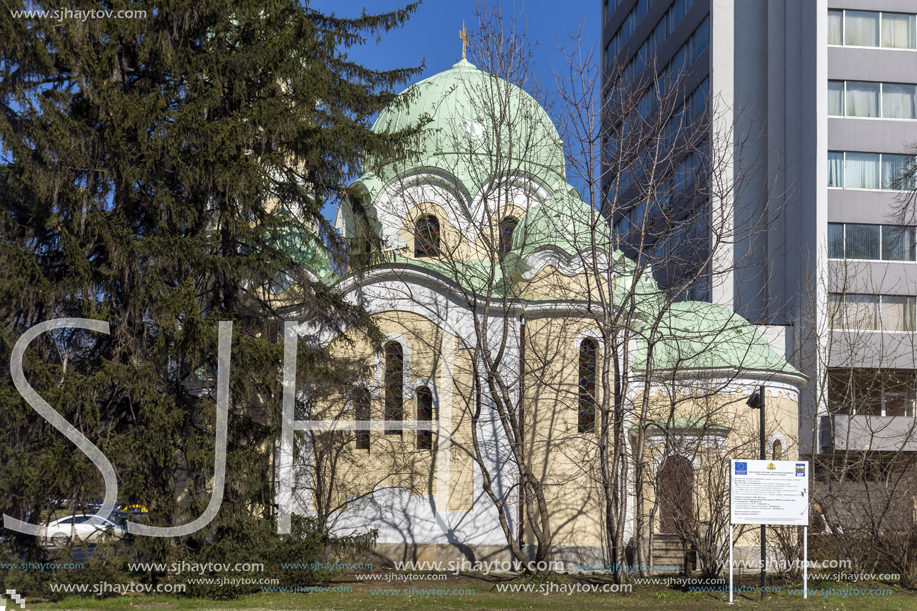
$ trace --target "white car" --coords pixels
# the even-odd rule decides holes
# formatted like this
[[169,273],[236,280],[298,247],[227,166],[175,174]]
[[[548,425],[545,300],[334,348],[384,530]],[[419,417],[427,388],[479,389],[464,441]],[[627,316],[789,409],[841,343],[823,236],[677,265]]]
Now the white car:
[[54,546],[63,547],[70,543],[71,537],[75,537],[77,541],[91,543],[97,541],[103,533],[109,532],[116,538],[123,538],[126,534],[125,528],[109,520],[89,515],[70,516],[54,521],[43,527],[41,538],[51,542]]

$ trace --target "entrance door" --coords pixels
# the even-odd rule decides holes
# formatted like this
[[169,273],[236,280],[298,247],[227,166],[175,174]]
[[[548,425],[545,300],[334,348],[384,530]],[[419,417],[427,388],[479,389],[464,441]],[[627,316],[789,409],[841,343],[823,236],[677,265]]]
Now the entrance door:
[[665,461],[657,476],[657,492],[660,508],[661,530],[662,534],[677,534],[690,530],[693,524],[693,466],[689,460],[681,456],[668,456]]

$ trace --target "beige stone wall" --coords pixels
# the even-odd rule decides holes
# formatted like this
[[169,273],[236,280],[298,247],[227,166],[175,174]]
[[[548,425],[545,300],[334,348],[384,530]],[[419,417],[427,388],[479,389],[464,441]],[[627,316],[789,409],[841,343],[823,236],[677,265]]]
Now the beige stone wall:
[[[593,271],[568,274],[551,265],[546,265],[543,269],[539,270],[531,280],[524,280],[517,276],[514,280],[518,293],[525,299],[535,301],[550,299],[556,299],[578,301],[585,303],[591,298],[595,304],[610,303],[613,298],[611,292],[616,284],[616,280],[612,279],[610,290],[608,279],[601,277]],[[571,263],[577,267],[581,262],[575,259]],[[603,287],[601,291],[596,287],[599,282]]]
[[[587,433],[578,432],[579,349],[582,338],[595,335],[595,322],[563,316],[528,319],[526,325],[525,458],[545,486],[555,546],[600,546],[604,544],[602,497],[597,467],[598,431]],[[448,510],[465,511],[473,509],[473,493],[470,422],[475,405],[472,389],[471,351],[460,349],[459,341],[427,318],[410,312],[393,311],[374,315],[384,334],[400,336],[407,343],[409,367],[405,380],[405,420],[416,419],[416,403],[410,388],[423,379],[434,381],[441,402],[438,417],[443,419],[443,401],[448,399],[451,409],[450,428],[453,440],[448,481]],[[745,406],[750,382],[740,391],[695,383],[685,386],[672,398],[659,390],[649,399],[648,418],[664,423],[669,412],[678,418],[699,418],[729,428],[728,436],[713,428],[702,432],[719,440],[719,445],[688,444],[683,450],[698,460],[700,467],[695,473],[694,505],[698,520],[706,520],[718,506],[713,495],[726,488],[721,457],[757,458],[758,412]],[[346,494],[365,494],[375,486],[406,486],[416,495],[439,495],[434,451],[416,450],[414,432],[406,431],[400,436],[373,431],[370,451],[356,450],[352,441],[342,454],[337,473],[340,497]],[[374,365],[379,358],[365,340],[353,335],[351,345],[341,338],[331,346],[332,354],[349,367],[362,371],[373,393],[372,419],[383,420],[384,408],[381,378]],[[781,459],[796,459],[797,401],[783,394],[767,393],[767,435],[779,430],[788,442]],[[648,513],[655,499],[655,461],[665,448],[651,444],[646,452],[646,509]],[[320,417],[353,419],[353,411],[340,412],[345,398],[338,396],[318,408]],[[597,362],[597,406],[601,404],[603,354],[600,341]],[[738,543],[752,545],[751,533]],[[637,394],[633,407],[642,405],[642,394]],[[659,533],[659,512],[652,527]]]
[[[595,327],[589,321],[563,317],[528,319],[526,326],[526,390],[525,394],[526,460],[545,485],[546,500],[550,511],[555,545],[599,546],[603,544],[602,509],[603,504],[597,469],[598,431],[580,433],[578,429],[579,401],[579,352],[582,335]],[[601,401],[601,373],[603,353],[600,347],[597,357],[597,403]]]
[[445,262],[459,262],[472,260],[491,261],[499,248],[500,240],[500,223],[505,219],[512,218],[521,223],[527,211],[519,206],[511,205],[503,206],[488,219],[480,228],[479,236],[473,245],[450,221],[447,210],[439,204],[428,202],[412,205],[406,212],[402,226],[397,234],[406,244],[403,255],[414,259],[415,245],[415,223],[422,215],[435,215],[439,221],[441,251],[445,253],[440,259]]
[[[678,441],[672,444],[677,454],[696,459],[699,467],[694,470],[694,492],[693,499],[695,519],[699,521],[710,521],[712,511],[728,510],[728,476],[724,468],[723,459],[759,459],[759,412],[747,407],[748,392],[738,392],[734,389],[721,389],[713,385],[707,388],[696,382],[693,389],[671,394],[658,390],[650,400],[647,419],[665,423],[673,409],[676,418],[690,417],[709,423],[695,430],[673,431]],[[792,460],[797,459],[798,401],[785,393],[767,391],[766,396],[766,439],[776,432],[782,433],[787,443],[779,460]],[[644,514],[647,521],[657,495],[657,477],[665,459],[665,446],[648,443],[644,462],[646,510]],[[756,542],[754,528],[737,540],[737,545],[750,545]],[[649,443],[661,441],[661,430],[650,429],[647,435]],[[661,532],[661,515],[657,508],[652,524],[655,532]],[[712,423],[730,428],[728,435],[717,429]],[[642,405],[642,392],[635,399],[635,406]],[[748,383],[745,390],[750,391],[754,383]],[[768,447],[767,458],[774,459]],[[632,433],[631,442],[636,444],[636,438]]]
[[[451,421],[444,424],[452,430],[453,445],[449,475],[449,509],[453,511],[472,509],[472,464],[460,447],[470,445],[470,420],[465,398],[471,382],[468,353],[456,350],[457,339],[426,318],[411,312],[393,311],[373,316],[385,336],[399,336],[406,344],[404,386],[404,422],[417,420],[416,386],[427,381],[441,403],[434,413],[434,418],[443,421],[443,411],[451,411]],[[358,450],[352,433],[346,433],[350,441],[339,445],[336,481],[338,496],[366,494],[379,485],[408,487],[414,495],[435,495],[439,493],[436,475],[436,441],[433,450],[417,450],[415,431],[405,430],[398,434],[387,434],[383,431],[370,431],[370,450]],[[346,334],[328,348],[342,368],[360,372],[352,379],[371,391],[371,420],[384,421],[384,355],[377,355],[364,337],[354,334]],[[332,393],[315,411],[319,420],[354,420],[355,414],[347,399],[341,393]],[[451,364],[443,362],[444,347],[454,355]],[[451,410],[444,410],[442,402],[451,395]],[[446,384],[451,385],[450,392],[444,392]]]

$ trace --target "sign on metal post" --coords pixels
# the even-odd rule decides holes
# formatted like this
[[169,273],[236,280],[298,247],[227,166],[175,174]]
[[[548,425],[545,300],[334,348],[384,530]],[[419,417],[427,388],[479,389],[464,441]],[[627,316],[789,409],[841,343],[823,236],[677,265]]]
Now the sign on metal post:
[[739,524],[795,525],[804,527],[803,589],[804,597],[807,598],[807,533],[809,506],[809,465],[807,461],[733,460],[730,466],[730,556],[729,577],[730,595],[729,602],[733,603],[733,546],[732,525]]

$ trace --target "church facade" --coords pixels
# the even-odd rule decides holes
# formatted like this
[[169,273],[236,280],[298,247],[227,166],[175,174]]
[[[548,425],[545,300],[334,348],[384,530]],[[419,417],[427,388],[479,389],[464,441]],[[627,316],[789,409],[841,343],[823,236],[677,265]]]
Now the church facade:
[[520,459],[539,482],[544,501],[555,560],[582,565],[607,565],[606,494],[601,473],[603,431],[612,417],[623,442],[619,499],[626,514],[624,540],[685,537],[685,530],[722,529],[725,489],[716,489],[729,458],[757,457],[757,414],[744,404],[752,391],[766,384],[768,457],[795,458],[799,387],[806,382],[746,320],[709,302],[668,302],[648,270],[614,250],[607,222],[566,180],[563,143],[545,110],[523,90],[464,61],[409,88],[377,120],[374,130],[396,130],[421,123],[415,151],[375,165],[354,184],[337,214],[338,230],[354,244],[353,267],[343,276],[334,273],[323,257],[312,257],[315,274],[367,309],[383,333],[380,352],[358,335],[331,336],[288,313],[287,340],[314,342],[334,354],[353,383],[299,411],[311,389],[292,386],[284,399],[284,438],[277,452],[280,529],[289,529],[291,515],[322,515],[337,534],[378,531],[377,552],[397,560],[508,559],[506,531],[530,546],[536,541],[526,509],[533,501],[520,496]]

